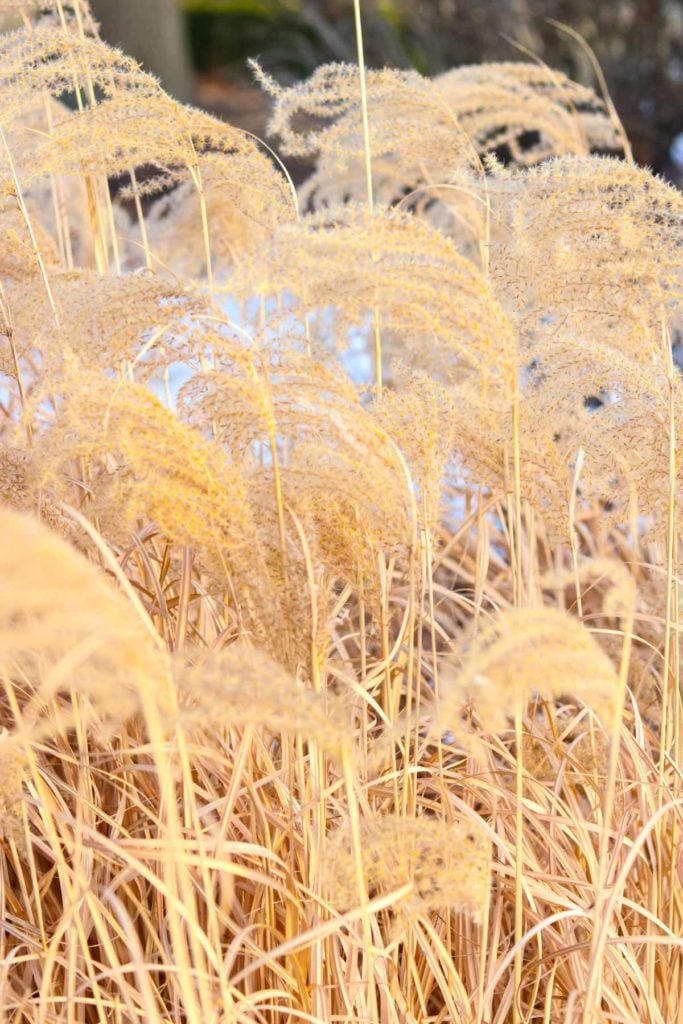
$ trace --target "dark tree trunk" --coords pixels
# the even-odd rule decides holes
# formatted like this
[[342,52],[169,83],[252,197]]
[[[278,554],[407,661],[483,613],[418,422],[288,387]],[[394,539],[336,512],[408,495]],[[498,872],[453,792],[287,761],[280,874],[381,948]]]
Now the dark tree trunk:
[[193,91],[192,75],[183,19],[178,0],[91,0],[91,5],[96,18],[101,22],[101,35],[104,40],[121,49],[141,62],[144,68],[159,77],[164,88],[176,98],[182,101],[191,100]]

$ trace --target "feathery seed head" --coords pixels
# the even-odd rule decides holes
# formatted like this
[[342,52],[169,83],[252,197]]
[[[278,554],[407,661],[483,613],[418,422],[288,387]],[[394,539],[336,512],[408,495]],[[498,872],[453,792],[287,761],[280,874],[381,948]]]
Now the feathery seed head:
[[483,625],[468,642],[461,642],[449,656],[452,675],[436,717],[437,732],[457,725],[460,709],[471,699],[484,731],[493,733],[507,729],[519,702],[526,703],[534,692],[551,697],[575,696],[590,706],[606,726],[610,726],[615,710],[617,676],[613,664],[585,627],[568,613],[552,607],[505,609]]
[[331,756],[338,758],[351,741],[349,711],[336,695],[315,693],[297,681],[292,674],[263,652],[239,644],[216,652],[207,652],[178,659],[175,664],[176,683],[183,702],[180,711],[180,721],[205,725],[207,714],[216,727],[262,727],[275,734],[299,734],[304,740],[314,741]]
[[[409,914],[442,912],[448,909],[468,915],[476,921],[480,920],[489,898],[491,850],[490,842],[482,826],[468,819],[450,822],[424,816],[412,819],[386,813],[362,822],[361,843],[363,874],[371,896],[389,892],[411,882],[413,887],[400,909]],[[331,898],[341,911],[359,904],[355,858],[350,827],[346,825],[330,835],[325,850],[325,876]]]
[[[23,720],[34,735],[50,731],[51,700],[63,701],[75,693],[87,698],[99,719],[120,722],[135,712],[143,687],[155,691],[164,679],[165,666],[134,610],[103,574],[58,536],[31,516],[0,508],[0,530],[3,540],[0,556],[0,672],[6,685],[11,685],[21,706]],[[68,725],[74,716],[67,706],[60,708],[59,722]]]

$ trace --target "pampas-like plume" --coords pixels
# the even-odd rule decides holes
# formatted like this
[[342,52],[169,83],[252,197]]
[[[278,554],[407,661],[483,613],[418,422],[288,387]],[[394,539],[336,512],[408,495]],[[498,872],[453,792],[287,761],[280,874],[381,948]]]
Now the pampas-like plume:
[[680,323],[683,304],[683,286],[680,271],[680,252],[683,241],[683,198],[678,191],[649,172],[609,157],[563,157],[528,171],[504,174],[489,187],[494,208],[509,226],[509,232],[492,247],[491,268],[494,290],[526,341],[541,348],[546,341],[560,336],[607,344],[646,364],[660,344],[662,322]]
[[[483,485],[499,498],[511,494],[514,469],[514,422],[509,388],[500,385],[483,390],[480,382],[473,378],[462,382],[450,389],[452,419],[454,468],[459,476],[475,485]],[[569,503],[571,484],[571,464],[567,451],[557,444],[556,430],[549,418],[538,422],[534,408],[523,392],[519,407],[519,472],[521,488],[526,498],[542,516],[545,525],[555,540],[562,541],[567,539]]]
[[[185,184],[173,197],[166,198],[154,220],[154,240],[162,242],[184,221],[186,233],[193,236],[193,268],[201,270],[209,258],[205,213],[210,207],[212,234],[218,244],[216,254],[222,263],[245,244],[255,243],[274,223],[297,214],[289,184],[251,136],[204,113],[173,101],[137,64],[99,40],[41,23],[33,30],[19,30],[0,43],[0,60],[4,59],[5,75],[0,80],[0,98],[8,115],[2,119],[18,158],[18,172],[23,188],[38,191],[43,180],[57,175],[126,176],[144,167],[144,179],[120,191],[123,199],[154,195]],[[77,111],[55,108],[48,124],[36,133],[26,131],[26,108],[33,103],[42,111],[46,99],[74,90],[92,102],[81,101]],[[146,234],[140,241],[137,256],[138,264],[149,242]],[[170,253],[163,245],[159,255],[163,262]],[[4,191],[11,195],[11,182],[8,178]]]
[[[367,72],[368,115],[374,192],[381,202],[391,203],[418,185],[435,185],[449,180],[458,172],[480,167],[478,154],[435,84],[414,71],[384,70]],[[352,65],[330,64],[318,68],[311,78],[288,89],[281,89],[252,61],[261,84],[274,96],[276,104],[267,130],[280,137],[283,152],[293,155],[318,157],[316,171],[302,189],[301,200],[320,208],[334,201],[363,200],[368,192],[365,176],[358,67]],[[303,120],[306,127],[301,131],[295,126]]]
[[0,839],[11,840],[18,844],[23,843],[24,833],[21,806],[24,799],[23,781],[25,768],[25,757],[20,747],[4,727],[0,732]]
[[394,370],[393,389],[388,389],[373,409],[375,418],[392,438],[406,457],[412,478],[419,491],[418,511],[421,528],[434,533],[440,519],[441,509],[442,487],[446,470],[459,446],[461,437],[458,427],[458,407],[457,392],[442,385],[429,374],[422,372],[407,373],[399,368]]
[[57,506],[40,493],[39,470],[32,456],[31,450],[16,447],[0,439],[0,503],[16,510],[36,514],[52,529],[66,535],[70,532],[70,522]]
[[[384,70],[367,72],[371,150],[379,158],[392,155],[416,165],[434,163],[445,171],[473,161],[473,151],[455,118],[431,82],[414,71]],[[268,127],[269,132],[281,139],[283,153],[294,156],[308,156],[316,154],[333,154],[338,162],[361,156],[363,152],[363,139],[360,131],[361,115],[358,66],[348,64],[329,64],[319,67],[309,79],[287,89],[280,88],[253,60],[251,65],[264,88],[274,96],[275,106]],[[307,129],[297,130],[295,121],[308,118]],[[429,122],[429,131],[425,133],[425,121]]]
[[[625,355],[605,343],[567,339],[547,342],[534,361],[525,393],[527,432],[525,440],[529,448],[538,448],[540,438],[550,441],[566,464],[573,464],[578,450],[584,451],[579,487],[579,499],[603,503],[606,522],[627,524],[634,498],[639,514],[650,517],[650,525],[662,534],[667,522],[669,498],[670,416],[669,401],[673,400],[675,440],[680,449],[683,426],[683,389],[677,376],[669,381],[664,368],[657,365],[658,352],[650,352],[650,362]],[[594,409],[587,406],[586,399],[595,395],[600,403]],[[675,486],[679,494],[683,485],[679,469]]]
[[[250,348],[223,340],[217,351],[217,369],[202,371],[181,388],[178,396],[179,414],[221,440],[235,461],[252,460],[261,479],[261,503],[274,508],[279,487],[283,503],[296,514],[328,581],[364,582],[368,587],[375,576],[377,550],[395,550],[409,543],[410,500],[404,467],[375,418],[363,406],[351,381],[323,352],[313,356],[302,350],[305,340],[283,334]],[[284,528],[293,529],[288,515]]]
[[33,352],[40,356],[43,374],[58,372],[64,361],[64,338],[68,338],[69,350],[85,368],[125,373],[139,380],[146,380],[172,363],[201,356],[209,346],[210,333],[202,316],[212,310],[206,299],[187,288],[179,287],[149,272],[112,278],[102,277],[90,270],[53,273],[54,299],[62,330],[56,331],[54,316],[41,281],[34,276],[7,289],[7,301],[13,313],[14,340],[19,354]]
[[[361,839],[363,873],[371,894],[386,893],[412,882],[412,890],[398,908],[412,914],[453,910],[480,920],[489,899],[491,850],[489,840],[482,826],[468,819],[449,822],[426,816],[412,819],[386,814],[362,822]],[[326,881],[332,901],[343,911],[358,905],[359,897],[351,829],[346,825],[329,837],[324,852]]]
[[0,530],[3,540],[0,552],[0,675],[5,686],[11,686],[20,710],[19,730],[28,729],[31,736],[43,735],[54,727],[56,708],[50,712],[52,700],[60,697],[59,724],[68,727],[77,711],[62,704],[69,695],[79,694],[88,699],[98,717],[116,724],[132,714],[139,705],[143,687],[158,692],[166,670],[155,645],[134,609],[97,568],[33,517],[1,507]]
[[464,705],[471,700],[483,730],[492,733],[507,729],[519,703],[524,703],[535,693],[550,697],[575,696],[591,707],[607,727],[613,720],[617,690],[617,676],[613,664],[588,631],[576,618],[555,607],[506,609],[493,616],[470,640],[460,642],[448,657],[452,677],[435,717],[436,732],[457,726]]
[[[16,176],[36,239],[37,248],[47,266],[58,262],[53,253],[58,247],[62,266],[87,263],[91,259],[92,241],[90,237],[93,193],[88,194],[85,179],[73,177],[67,181],[55,174],[57,167],[45,166],[45,150],[54,124],[70,116],[68,107],[60,101],[44,94],[28,92],[20,120],[4,128]],[[2,221],[18,217],[16,184],[7,162],[3,160],[0,175],[0,189],[8,204],[0,215]],[[111,212],[118,224],[129,219],[121,208]],[[27,266],[26,271],[37,270],[34,250],[31,254],[33,267]],[[28,236],[28,227],[22,215],[21,233]],[[105,198],[101,188],[101,201]]]
[[42,99],[47,96],[57,98],[82,87],[86,81],[105,96],[115,96],[118,92],[155,98],[161,91],[155,79],[141,70],[137,62],[96,38],[64,30],[47,19],[42,19],[34,26],[3,34],[0,40],[0,99],[3,109],[3,124],[5,132],[22,119],[34,96]]
[[[626,522],[636,498],[638,508],[662,534],[669,500],[669,396],[673,388],[677,440],[680,436],[680,386],[676,378],[669,384],[666,334],[681,322],[683,295],[679,265],[683,204],[677,192],[648,173],[612,159],[567,156],[536,169],[515,173],[497,171],[487,188],[496,220],[508,227],[496,235],[491,251],[491,287],[518,332],[520,478],[523,492],[541,512],[555,539],[566,538],[571,483],[577,454],[582,448],[585,456],[579,487],[579,502],[602,502],[614,524]],[[458,383],[455,405],[457,445],[464,469],[498,493],[505,493],[513,441],[509,393],[490,385],[484,393],[475,378]],[[598,409],[589,408],[591,398],[598,398]]]
[[42,428],[36,440],[35,457],[40,466],[43,485],[73,500],[73,486],[69,476],[78,465],[87,472],[81,486],[92,495],[91,512],[100,516],[114,536],[127,536],[140,522],[155,522],[166,536],[181,543],[192,544],[205,552],[216,569],[245,561],[250,550],[252,560],[258,548],[245,477],[239,466],[231,465],[221,452],[190,427],[182,423],[143,386],[123,380],[114,380],[92,370],[72,358],[65,360],[64,373],[45,383],[52,395],[57,397],[56,413],[50,425]]
[[550,572],[542,578],[543,589],[559,590],[569,587],[573,590],[578,586],[586,589],[587,595],[584,599],[584,608],[588,605],[596,609],[607,618],[623,618],[632,614],[636,605],[638,590],[634,576],[625,563],[614,558],[596,556],[589,559],[583,559],[570,569]]
[[[256,250],[266,244],[272,231],[278,223],[294,220],[297,212],[288,182],[269,159],[244,137],[230,152],[205,152],[198,157],[201,189],[209,227],[211,254],[217,274],[232,266],[243,252]],[[194,181],[181,183],[170,195],[159,198],[152,207],[147,219],[148,238],[155,257],[165,266],[192,277],[198,277],[204,272],[207,258],[204,238],[201,226],[200,196]]]
[[[35,247],[27,229],[25,221],[16,207],[0,208],[0,277],[4,283],[25,280],[38,272],[38,266]],[[40,219],[32,224],[35,240],[45,265],[52,268],[59,268],[59,256],[54,242],[50,234],[41,226]],[[4,315],[0,311],[0,326],[5,330]],[[5,352],[0,352],[1,360]]]
[[450,383],[475,370],[485,393],[488,378],[503,380],[511,390],[516,372],[516,348],[513,330],[483,277],[442,234],[409,214],[383,210],[371,214],[364,208],[350,206],[303,218],[300,223],[278,226],[267,249],[240,263],[229,285],[238,295],[291,295],[303,312],[334,307],[335,341],[344,348],[347,330],[367,328],[372,318],[380,329],[397,335],[401,354],[412,353],[418,369],[427,369]]
[[52,20],[57,22],[60,26],[69,25],[72,18],[77,26],[82,26],[83,30],[89,34],[94,34],[97,24],[92,14],[90,3],[86,0],[0,0],[0,14],[19,14],[39,17],[44,20]]
[[[228,375],[210,370],[194,379],[197,407],[192,412],[193,425],[181,421],[142,385],[109,378],[66,355],[62,371],[46,379],[50,402],[56,400],[56,413],[46,425],[38,422],[32,453],[41,486],[49,493],[72,502],[86,495],[83,508],[110,540],[124,544],[138,528],[154,523],[167,539],[193,547],[213,586],[233,585],[238,616],[253,629],[260,642],[290,667],[324,656],[329,605],[334,582],[376,573],[374,544],[393,543],[407,531],[396,522],[406,508],[395,504],[396,487],[388,473],[371,475],[387,462],[382,453],[368,463],[366,439],[349,444],[340,415],[341,429],[337,441],[325,420],[329,406],[319,420],[327,426],[330,447],[310,448],[295,457],[310,459],[297,470],[294,451],[289,455],[287,485],[278,496],[272,472],[237,444],[229,450],[208,439],[193,424],[220,432],[222,422],[241,419],[251,437],[258,409],[247,386],[240,392]],[[290,512],[285,520],[283,500],[288,500],[310,535],[309,546],[326,565],[324,572],[311,580]],[[363,468],[370,493],[358,495],[354,487]],[[355,429],[363,426],[363,410],[357,404]],[[257,400],[264,399],[267,383],[256,387]],[[268,428],[259,435],[264,446],[272,440]],[[327,488],[326,500],[318,505],[320,486]],[[36,407],[42,406],[43,391],[32,397]],[[305,408],[299,413],[302,426],[307,421]],[[202,388],[206,387],[206,409],[202,401]]]
[[[233,202],[251,204],[253,220],[264,219],[269,208],[292,217],[292,198],[285,178],[259,149],[256,141],[246,133],[203,112],[174,101],[140,71],[141,81],[132,75],[130,84],[112,87],[111,93],[95,105],[81,111],[69,112],[54,124],[50,138],[46,141],[34,173],[70,173],[103,171],[110,176],[122,175],[134,167],[147,166],[145,180],[136,187],[138,195],[151,195],[192,178],[197,182],[197,175],[216,191],[225,188]],[[149,167],[158,167],[157,175],[149,174]],[[110,50],[102,44],[106,57]]]
[[349,713],[340,698],[332,694],[315,693],[301,684],[283,667],[264,653],[240,644],[217,652],[209,652],[177,659],[174,672],[181,702],[180,717],[182,722],[206,727],[207,719],[215,727],[262,727],[275,734],[299,734],[306,740],[313,740],[331,756],[339,758],[344,748],[348,748],[352,738]]
[[[480,169],[480,157],[506,146],[511,159],[520,165],[528,165],[554,155],[589,152],[590,148],[619,148],[615,131],[603,104],[594,92],[549,69],[522,62],[458,68],[430,80],[412,72],[385,69],[367,72],[368,117],[376,196],[389,204],[414,188],[448,182],[467,169]],[[275,99],[275,106],[268,130],[281,139],[284,153],[300,156],[318,155],[318,167],[303,189],[302,198],[319,208],[341,198],[359,200],[364,197],[359,69],[353,65],[331,64],[318,68],[311,78],[287,89],[281,88],[252,61],[258,78]],[[520,141],[531,133],[537,133],[538,141],[523,148]]]
[[[480,64],[455,68],[435,77],[435,85],[456,117],[459,124],[481,156],[507,146],[510,158],[517,166],[528,166],[555,156],[574,153],[587,153],[591,149],[619,149],[619,140],[604,104],[593,90],[574,82],[565,75],[541,65],[522,62]],[[533,140],[523,142],[530,135]]]

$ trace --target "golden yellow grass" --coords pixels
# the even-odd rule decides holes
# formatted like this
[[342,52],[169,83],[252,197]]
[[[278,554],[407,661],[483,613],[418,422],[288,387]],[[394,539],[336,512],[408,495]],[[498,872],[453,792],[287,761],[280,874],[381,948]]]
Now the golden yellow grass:
[[[288,90],[255,69],[274,99],[271,146],[172,100],[135,63],[102,42],[85,0],[2,0],[9,27],[0,43],[0,1019],[19,1024],[292,1024],[297,1021],[408,1024],[681,1024],[683,976],[683,713],[680,684],[683,393],[671,346],[682,326],[682,196],[632,160],[609,98],[536,63],[481,65],[428,80],[417,74],[330,64]],[[316,160],[310,179],[296,192],[281,161],[291,154]]]

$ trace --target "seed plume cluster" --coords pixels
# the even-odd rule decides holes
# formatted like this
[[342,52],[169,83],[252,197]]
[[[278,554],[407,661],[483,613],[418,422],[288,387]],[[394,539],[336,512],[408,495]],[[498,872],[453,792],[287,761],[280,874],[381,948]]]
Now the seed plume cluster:
[[[172,98],[135,61],[103,42],[87,0],[0,0],[0,197],[0,1020],[20,1024],[272,1024],[301,1021],[615,1024],[626,1020],[670,1024],[682,1019],[683,837],[680,572],[683,489],[683,387],[673,354],[683,328],[683,199],[675,188],[635,163],[608,94],[531,61],[458,67],[436,77],[332,63],[287,88],[253,62],[254,77],[273,99],[268,143]],[[309,161],[310,176],[296,189],[287,171],[288,157]]]

